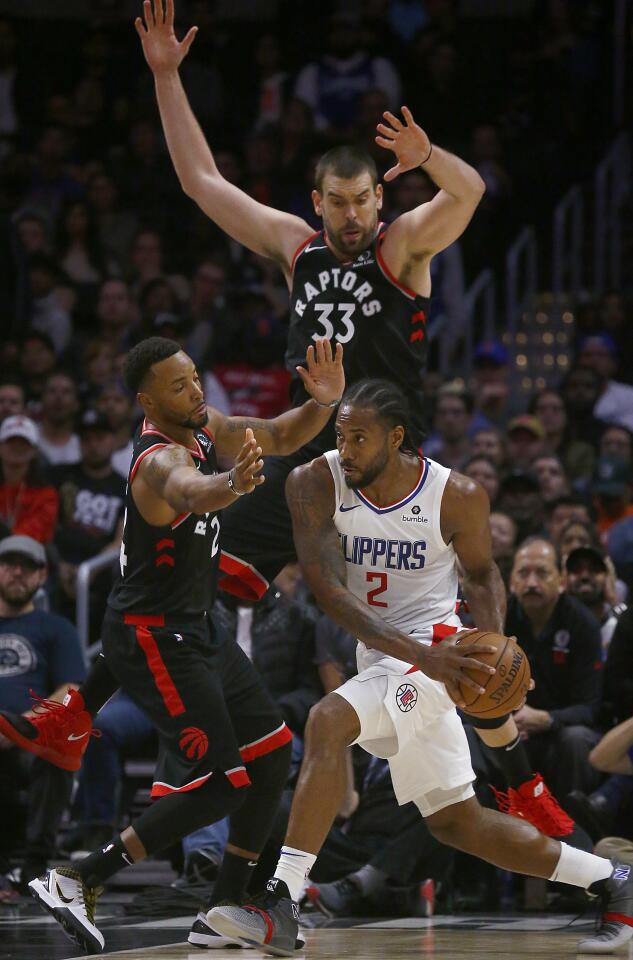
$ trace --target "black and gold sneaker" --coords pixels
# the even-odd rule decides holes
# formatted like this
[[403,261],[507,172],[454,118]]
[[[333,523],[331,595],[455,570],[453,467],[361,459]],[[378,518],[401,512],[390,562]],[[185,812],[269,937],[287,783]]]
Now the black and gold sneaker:
[[47,871],[43,877],[32,880],[28,886],[34,898],[59,922],[67,936],[89,954],[97,954],[102,952],[104,947],[104,937],[95,925],[95,915],[96,901],[101,889],[86,886],[77,871],[71,868],[61,867]]

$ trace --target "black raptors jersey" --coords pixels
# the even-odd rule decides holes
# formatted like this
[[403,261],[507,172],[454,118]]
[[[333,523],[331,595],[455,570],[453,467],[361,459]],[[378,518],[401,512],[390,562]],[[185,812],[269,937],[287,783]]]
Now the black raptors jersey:
[[[219,558],[220,520],[216,513],[200,515],[184,513],[167,526],[152,526],[144,520],[135,503],[131,489],[132,480],[142,460],[149,452],[176,442],[159,432],[145,421],[135,435],[132,461],[128,477],[125,518],[120,560],[120,576],[111,591],[108,603],[111,608],[122,613],[155,614],[178,620],[195,617],[210,609],[215,599]],[[194,431],[194,446],[187,449],[200,472],[205,475],[218,473],[214,441],[207,432],[201,429]]]
[[303,403],[307,396],[295,372],[296,365],[304,365],[307,347],[317,338],[326,338],[344,345],[344,367],[348,386],[364,378],[384,378],[397,383],[406,394],[416,426],[423,430],[421,378],[425,368],[427,352],[426,323],[430,300],[405,287],[390,273],[380,250],[386,229],[382,223],[369,247],[350,262],[340,262],[328,248],[322,231],[310,238],[295,254],[291,302],[290,327],[285,364],[295,379],[291,387],[293,404]]

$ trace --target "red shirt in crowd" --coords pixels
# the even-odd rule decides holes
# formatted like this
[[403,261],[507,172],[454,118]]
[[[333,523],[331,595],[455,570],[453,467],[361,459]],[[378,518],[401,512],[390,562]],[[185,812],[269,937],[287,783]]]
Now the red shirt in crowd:
[[52,540],[59,510],[59,500],[57,491],[52,485],[30,486],[25,483],[19,484],[0,484],[0,523],[5,525],[11,535],[27,535],[43,544],[47,544]]

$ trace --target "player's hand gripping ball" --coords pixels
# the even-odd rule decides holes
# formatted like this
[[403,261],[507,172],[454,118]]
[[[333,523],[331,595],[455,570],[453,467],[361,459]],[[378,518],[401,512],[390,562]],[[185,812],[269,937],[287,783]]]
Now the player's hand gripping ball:
[[494,653],[472,655],[481,662],[496,668],[495,674],[490,675],[478,670],[468,671],[469,676],[484,688],[482,695],[466,685],[458,684],[463,704],[462,709],[470,715],[485,718],[494,718],[503,716],[521,707],[530,688],[531,672],[527,657],[514,638],[483,631],[476,631],[466,635],[457,642],[463,647],[475,644],[484,644],[496,647]]

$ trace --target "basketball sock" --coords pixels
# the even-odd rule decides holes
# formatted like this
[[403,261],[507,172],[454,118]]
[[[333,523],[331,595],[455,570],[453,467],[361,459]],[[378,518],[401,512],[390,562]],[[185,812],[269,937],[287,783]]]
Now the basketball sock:
[[83,697],[85,708],[93,717],[113,695],[119,688],[120,684],[109,669],[103,654],[99,654],[79,690]]
[[382,871],[369,864],[366,865],[357,871],[348,875],[348,879],[352,880],[359,888],[364,896],[370,897],[379,893],[384,889],[387,879],[387,875]]
[[238,904],[243,902],[252,874],[257,864],[256,860],[229,852],[225,851],[220,869],[214,887],[211,899],[211,907],[222,901],[229,900]]
[[118,871],[134,862],[119,836],[111,841],[102,848],[81,861],[77,870],[83,882],[90,887],[97,887],[101,885]]
[[273,877],[285,881],[293,901],[299,901],[305,880],[316,860],[316,855],[287,846],[283,846],[276,870]]
[[515,740],[503,746],[493,747],[488,746],[487,750],[491,752],[495,763],[503,774],[509,786],[516,789],[533,778],[534,774],[531,767],[524,743],[518,735]]
[[596,882],[608,878],[613,873],[613,865],[610,860],[595,855],[575,848],[561,841],[561,852],[559,861],[553,874],[549,879],[556,882],[565,883],[586,889]]

